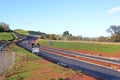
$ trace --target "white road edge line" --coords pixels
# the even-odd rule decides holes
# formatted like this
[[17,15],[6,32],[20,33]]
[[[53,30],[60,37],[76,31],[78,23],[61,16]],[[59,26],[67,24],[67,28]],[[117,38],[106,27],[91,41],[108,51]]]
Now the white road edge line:
[[120,72],[120,70],[116,70],[110,67],[103,66],[98,64],[93,63],[81,60],[72,58],[71,57],[63,56],[59,54],[54,54],[54,52],[48,52],[50,51],[41,50],[55,55],[58,55],[62,57],[70,58],[71,59],[80,61],[91,64],[95,65],[106,68],[116,71]]
[[[63,54],[65,53],[66,54],[73,55],[77,57],[80,57],[78,56],[91,59],[100,61],[105,62],[111,63],[114,64],[120,65],[119,63],[115,63],[115,62],[108,61],[97,59],[92,58],[84,56],[77,54],[79,55],[73,54],[71,54],[64,52],[63,53],[59,51],[57,51],[55,52],[59,52]],[[48,49],[46,50],[50,50],[54,51],[56,50]],[[46,48],[45,47],[45,49],[46,49]]]

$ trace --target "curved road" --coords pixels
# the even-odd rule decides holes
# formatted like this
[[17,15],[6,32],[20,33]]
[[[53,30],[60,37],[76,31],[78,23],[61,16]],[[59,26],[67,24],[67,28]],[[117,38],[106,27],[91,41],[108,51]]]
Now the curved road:
[[[58,62],[60,66],[61,65],[71,68],[79,70],[81,70],[86,73],[90,74],[96,77],[100,77],[106,80],[120,80],[120,72],[107,68],[101,66],[95,65],[87,62],[79,61],[81,60],[76,60],[62,56],[61,56],[54,54],[49,53],[49,52],[39,50],[41,51],[37,54],[40,56],[41,56],[46,59],[58,64]],[[27,46],[26,47],[25,41],[33,42],[31,41],[35,39],[35,38],[32,39],[30,39],[18,42],[17,44],[22,47],[28,50],[29,51],[31,51],[31,47]],[[105,58],[104,59],[105,60],[112,62],[113,61],[115,63],[119,64],[119,61],[110,60]],[[63,52],[71,54],[76,54],[76,53],[64,51],[61,52]],[[82,56],[94,58],[95,57],[84,55],[82,55]],[[99,57],[99,59],[103,59],[104,58]],[[21,36],[23,35],[19,36],[19,37],[23,37]]]
[[[37,55],[44,57],[46,59],[56,63],[60,63],[65,64],[63,66],[69,67],[74,69],[81,70],[86,73],[90,74],[96,77],[101,77],[105,79],[106,80],[120,80],[120,72],[107,68],[95,65],[90,63],[77,60],[76,60],[69,58],[68,58],[61,56],[49,53],[50,52],[42,51],[40,50],[39,54]],[[31,48],[30,47],[25,45],[24,42],[24,41],[17,44],[22,47],[23,47],[28,50],[31,51]]]

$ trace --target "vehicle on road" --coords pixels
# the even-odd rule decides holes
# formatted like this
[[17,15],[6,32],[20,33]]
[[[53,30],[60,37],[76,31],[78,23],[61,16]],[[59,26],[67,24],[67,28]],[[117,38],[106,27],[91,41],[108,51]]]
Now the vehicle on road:
[[0,51],[4,51],[4,48],[2,47],[0,47]]
[[38,56],[39,51],[39,47],[40,47],[38,43],[32,43],[32,53],[36,53]]

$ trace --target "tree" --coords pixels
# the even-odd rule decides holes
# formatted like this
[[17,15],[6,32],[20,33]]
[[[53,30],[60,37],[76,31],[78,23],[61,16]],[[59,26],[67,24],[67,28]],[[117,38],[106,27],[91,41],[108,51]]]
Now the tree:
[[111,33],[111,38],[114,40],[112,41],[119,42],[120,42],[120,25],[116,26],[117,25],[114,25],[110,26],[107,30],[107,32]]
[[56,40],[62,40],[62,36],[60,35],[55,35]]
[[3,32],[10,31],[9,25],[5,23],[1,22],[0,23],[0,32]]
[[69,31],[65,31],[64,33],[63,31],[63,37],[69,36]]
[[50,40],[56,40],[56,39],[54,34],[50,34],[49,37]]
[[120,25],[116,26],[117,25],[114,25],[110,26],[107,30],[108,33],[109,31],[112,35],[116,34],[120,34]]
[[96,40],[101,42],[105,42],[109,39],[107,37],[101,36]]
[[41,38],[44,39],[48,39],[48,35],[46,34],[41,34]]
[[72,36],[72,34],[69,35]]

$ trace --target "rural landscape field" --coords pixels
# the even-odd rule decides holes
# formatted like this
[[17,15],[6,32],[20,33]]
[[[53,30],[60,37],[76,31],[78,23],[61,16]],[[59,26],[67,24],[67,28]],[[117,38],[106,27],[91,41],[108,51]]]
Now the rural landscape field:
[[105,1],[83,0],[85,1],[77,0],[22,0],[18,1],[14,0],[10,1],[2,0],[0,3],[0,8],[1,12],[0,17],[0,80],[120,80],[120,14],[120,9],[119,0]]
[[[87,80],[89,78],[90,80],[94,80],[97,78],[92,77],[92,76],[82,72],[83,71],[78,70],[68,69],[52,63],[53,62],[50,62],[41,57],[39,57],[33,54],[18,46],[14,43],[12,43],[6,47],[5,50],[7,53],[8,49],[9,49],[13,51],[14,53],[15,51],[15,59],[14,63],[15,62],[13,66],[4,72],[2,75],[3,78],[0,79],[5,80],[64,80],[62,79],[66,80],[73,79],[71,80],[82,79]],[[13,36],[13,34],[16,35],[12,32],[2,32],[0,36],[1,38],[1,42],[3,42],[11,40],[14,38],[16,41],[19,38],[15,38],[17,36]],[[23,30],[22,32],[18,32],[22,34],[23,34]],[[24,31],[24,33],[27,33],[27,31]],[[35,77],[38,76],[40,77]],[[5,39],[4,37],[5,35]]]

